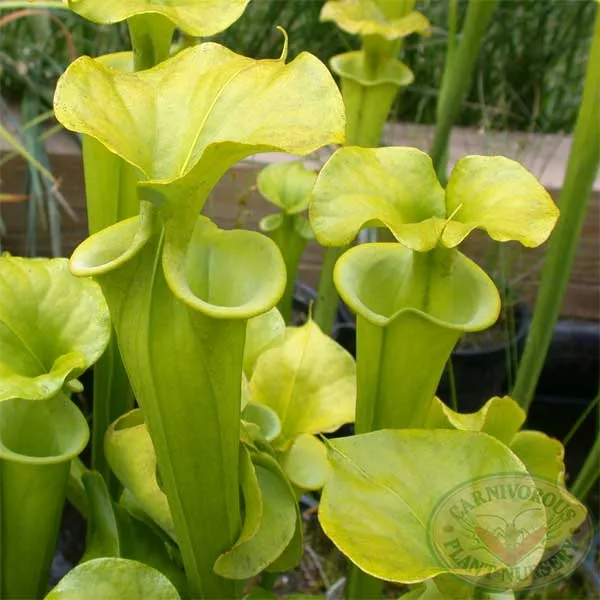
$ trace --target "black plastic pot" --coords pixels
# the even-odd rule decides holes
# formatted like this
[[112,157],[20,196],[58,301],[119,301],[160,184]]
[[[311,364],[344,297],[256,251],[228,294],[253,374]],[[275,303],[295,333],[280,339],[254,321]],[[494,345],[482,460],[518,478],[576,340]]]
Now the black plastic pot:
[[[307,319],[311,304],[315,303],[317,298],[317,291],[300,281],[297,281],[293,299],[293,324],[298,325],[304,323]],[[334,332],[340,325],[355,321],[354,317],[347,307],[341,301],[336,316],[336,322],[334,325]]]
[[[543,370],[537,386],[535,398],[530,408],[526,428],[542,431],[561,442],[572,429],[598,392],[600,381],[600,323],[565,320],[556,325]],[[459,408],[463,413],[477,411],[491,396],[510,393],[506,364],[507,345],[499,345],[483,349],[457,348],[451,355],[456,379]],[[587,416],[566,447],[566,462],[568,475],[572,478],[578,473],[595,439],[598,420],[598,407]],[[527,307],[519,306],[514,314],[517,334],[511,343],[511,351],[520,356],[527,336],[530,319]],[[355,356],[356,346],[356,332],[354,322],[340,321],[334,326],[333,337]],[[447,372],[440,383],[438,393],[446,402],[451,398]],[[345,425],[344,430],[333,435],[349,435],[352,431]]]
[[536,395],[544,395],[581,398],[594,398],[598,392],[600,381],[600,323],[594,322],[570,320],[563,320],[558,322],[554,330],[552,340],[536,390]]
[[[530,320],[527,305],[517,304],[514,309],[514,316],[516,335],[508,343],[476,348],[459,346],[452,352],[452,362],[460,411],[473,412],[477,410],[492,396],[505,394],[508,390],[507,353],[509,348],[512,356],[520,356],[527,334]],[[333,329],[333,338],[356,357],[356,332],[354,320],[340,319]],[[449,377],[447,368],[438,387],[438,395],[447,402],[450,400],[451,394]]]
[[[508,394],[510,382],[509,361],[521,355],[529,328],[530,318],[529,308],[524,304],[518,302],[513,308],[514,327],[515,335],[508,341],[487,345],[483,342],[478,342],[478,339],[484,339],[484,334],[470,334],[469,338],[474,342],[468,347],[460,343],[451,354],[451,366],[453,370],[459,411],[464,412],[476,412],[490,397]],[[450,372],[448,364],[439,385],[437,395],[448,403],[451,397]]]
[[[539,379],[534,400],[528,412],[527,428],[540,430],[562,441],[574,426],[598,393],[600,382],[600,323],[566,320],[558,323],[555,329],[544,367]],[[566,459],[567,471],[571,478],[576,476],[591,448],[597,433],[598,415],[597,405],[588,415],[566,446]]]

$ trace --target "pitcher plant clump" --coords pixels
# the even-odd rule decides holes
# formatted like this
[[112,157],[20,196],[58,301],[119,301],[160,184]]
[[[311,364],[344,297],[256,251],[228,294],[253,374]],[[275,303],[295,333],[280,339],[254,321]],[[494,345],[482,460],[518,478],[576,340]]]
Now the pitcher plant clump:
[[[0,256],[0,598],[44,597],[66,495],[89,521],[82,561],[45,596],[50,600],[69,600],[102,595],[118,598],[274,598],[273,578],[298,566],[305,547],[298,498],[310,494],[319,504],[318,517],[324,532],[353,565],[345,591],[348,598],[381,598],[383,580],[411,585],[405,598],[475,598],[494,593],[507,598],[535,583],[532,576],[550,555],[573,543],[572,530],[585,530],[586,508],[567,491],[563,445],[541,432],[523,429],[527,414],[511,397],[494,397],[473,414],[459,414],[434,395],[445,364],[462,333],[489,328],[499,316],[500,298],[494,283],[458,246],[476,228],[498,241],[536,247],[549,238],[559,211],[538,181],[522,165],[502,157],[467,156],[457,162],[444,189],[427,154],[410,147],[374,148],[397,88],[410,82],[411,72],[398,59],[403,37],[430,27],[411,0],[328,0],[320,17],[362,38],[362,50],[335,58],[331,66],[342,78],[342,95],[324,64],[306,52],[288,62],[286,33],[280,58],[253,60],[210,41],[172,52],[175,27],[194,37],[214,36],[241,16],[250,0],[66,1],[65,5],[83,17],[104,24],[128,21],[133,52],[75,60],[59,80],[54,102],[56,118],[67,129],[82,135],[90,234],[67,261]],[[297,161],[268,166],[258,177],[258,190],[280,211],[263,219],[260,232],[223,229],[201,213],[214,187],[232,166],[255,153],[280,152],[303,156],[329,145],[340,146],[316,174]],[[333,279],[340,295],[357,317],[357,360],[312,319],[291,326],[291,302],[300,254],[313,236],[322,246],[338,248]],[[507,527],[518,523],[527,540],[511,545],[466,500],[480,494],[480,483],[500,477],[506,489],[530,491],[514,505],[495,503],[493,517]],[[78,459],[90,437],[87,422],[71,396],[82,390],[77,378],[96,361],[91,470]],[[395,242],[350,245],[364,228],[388,229]],[[560,519],[542,500],[552,493],[570,518]],[[334,437],[341,426],[355,421],[355,436]],[[445,554],[441,537],[448,534],[454,555]],[[479,562],[455,557],[466,547]],[[448,499],[464,493],[460,512]],[[581,555],[587,541],[576,539]]]

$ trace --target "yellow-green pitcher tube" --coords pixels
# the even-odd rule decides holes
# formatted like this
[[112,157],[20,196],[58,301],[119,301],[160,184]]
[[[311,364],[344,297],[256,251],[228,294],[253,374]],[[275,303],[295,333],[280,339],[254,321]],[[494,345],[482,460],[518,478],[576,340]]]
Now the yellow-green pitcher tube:
[[51,399],[40,401],[16,399],[0,402],[0,597],[10,599],[42,598],[46,592],[60,524],[71,460],[83,450],[89,438],[89,431],[85,418],[65,394],[61,393]]
[[356,430],[357,434],[383,429],[419,428],[423,426],[447,360],[462,334],[458,331],[434,324],[427,320],[411,314],[398,317],[386,327],[377,326],[360,316],[357,317],[357,353],[363,356],[357,365],[358,396],[357,401]]
[[[204,598],[236,598],[239,594],[239,583],[215,575],[213,568],[216,558],[232,547],[238,536],[241,524],[238,469],[242,366],[246,324],[251,312],[262,309],[258,304],[245,309],[243,295],[247,294],[250,307],[261,287],[254,277],[257,269],[267,278],[276,275],[275,286],[266,285],[269,308],[278,301],[285,283],[285,267],[275,244],[265,237],[251,232],[224,232],[202,217],[190,243],[187,270],[191,293],[197,294],[199,303],[206,302],[205,310],[194,309],[182,300],[178,288],[172,289],[165,276],[164,265],[170,260],[160,216],[154,213],[154,220],[141,244],[137,218],[122,222],[87,240],[74,254],[71,264],[77,274],[94,274],[107,299],[125,366],[155,446],[160,478],[167,496],[192,595]],[[222,268],[242,247],[248,260],[236,270]],[[120,249],[102,240],[122,240]],[[109,248],[115,253],[116,261],[105,253]],[[106,265],[95,261],[108,259]]]
[[[334,273],[334,280],[342,298],[357,314],[357,385],[356,434],[384,429],[423,428],[448,357],[464,331],[482,329],[494,323],[499,311],[499,297],[495,286],[483,271],[456,250],[439,248],[423,253],[410,250],[397,243],[374,243],[356,247],[345,253],[337,263]],[[347,597],[352,600],[381,597],[384,583],[354,567],[350,574]]]
[[418,253],[395,243],[362,245],[349,251],[339,261],[334,274],[336,284],[343,299],[357,314],[357,374],[358,386],[356,426],[358,434],[386,428],[398,429],[423,427],[446,362],[452,350],[464,332],[485,329],[496,320],[499,310],[499,296],[494,284],[484,272],[457,250],[438,247],[430,252]]

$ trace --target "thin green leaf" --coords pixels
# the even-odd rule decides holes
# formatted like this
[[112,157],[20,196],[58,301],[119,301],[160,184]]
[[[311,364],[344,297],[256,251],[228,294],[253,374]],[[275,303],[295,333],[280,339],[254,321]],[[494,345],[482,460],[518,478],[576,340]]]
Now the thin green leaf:
[[57,186],[57,182],[52,173],[45,168],[21,143],[17,138],[13,135],[0,123],[0,138],[5,140],[27,163],[31,165],[42,175],[51,182],[53,186]]
[[292,539],[296,525],[296,515],[294,501],[290,496],[288,489],[281,479],[267,469],[257,465],[256,474],[263,499],[262,504],[263,509],[259,528],[255,535],[249,539],[239,541],[232,549],[219,557],[215,564],[215,570],[220,576],[236,579],[244,579],[257,575],[282,554]]

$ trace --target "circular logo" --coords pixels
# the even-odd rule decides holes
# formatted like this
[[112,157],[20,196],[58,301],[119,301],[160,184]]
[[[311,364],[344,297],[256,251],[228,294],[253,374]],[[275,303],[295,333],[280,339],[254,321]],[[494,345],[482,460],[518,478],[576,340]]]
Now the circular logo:
[[518,473],[487,477],[468,482],[451,492],[438,503],[429,521],[428,532],[430,546],[438,559],[456,575],[490,591],[539,587],[568,576],[585,557],[591,546],[593,530],[586,508],[562,487],[552,482]]

